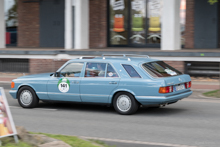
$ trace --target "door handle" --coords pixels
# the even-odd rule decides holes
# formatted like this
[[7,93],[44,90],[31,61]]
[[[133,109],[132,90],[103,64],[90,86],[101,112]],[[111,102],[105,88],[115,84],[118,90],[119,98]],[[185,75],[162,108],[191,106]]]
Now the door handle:
[[113,81],[111,82],[108,83],[110,84],[117,84],[117,82]]
[[71,83],[78,84],[79,84],[79,81],[74,81]]

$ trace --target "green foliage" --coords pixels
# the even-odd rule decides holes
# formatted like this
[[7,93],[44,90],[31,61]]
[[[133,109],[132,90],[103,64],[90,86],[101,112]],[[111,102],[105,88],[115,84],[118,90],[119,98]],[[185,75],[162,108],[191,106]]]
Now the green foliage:
[[209,0],[207,1],[211,4],[209,5],[212,5],[218,2],[218,0]]
[[17,145],[15,142],[13,138],[14,137],[5,137],[7,138],[2,138],[0,139],[2,142],[2,147],[30,147],[32,146],[24,142],[22,142],[20,141]]
[[[103,142],[96,140],[91,140],[87,141],[87,140],[80,139],[74,136],[58,135],[49,134],[41,133],[36,133],[30,132],[30,134],[40,134],[45,135],[49,137],[57,139],[63,141],[73,147],[111,147],[107,145]],[[0,141],[2,141],[2,147],[34,147],[26,143],[21,141],[17,144],[15,142],[13,138],[14,137],[8,137],[4,138],[1,138]]]
[[205,96],[210,97],[220,98],[220,91],[218,90],[213,90],[215,91],[210,91],[202,94]]
[[88,141],[80,139],[74,136],[59,135],[47,134],[43,133],[39,133],[37,134],[42,134],[47,136],[53,138],[63,141],[73,147],[101,147],[96,145],[95,145]]

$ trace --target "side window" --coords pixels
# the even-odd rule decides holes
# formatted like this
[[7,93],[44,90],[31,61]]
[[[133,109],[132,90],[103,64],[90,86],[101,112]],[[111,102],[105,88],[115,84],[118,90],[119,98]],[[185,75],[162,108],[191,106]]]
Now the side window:
[[80,77],[80,76],[84,63],[71,63],[69,64],[65,67],[62,69],[61,74],[62,76],[67,77]]
[[107,77],[118,77],[118,75],[110,64],[108,64],[107,71]]
[[130,65],[122,65],[127,72],[130,76],[130,77],[135,78],[141,78],[141,77],[134,68]]
[[105,75],[106,63],[93,63],[89,62],[86,64],[85,77],[105,77]]

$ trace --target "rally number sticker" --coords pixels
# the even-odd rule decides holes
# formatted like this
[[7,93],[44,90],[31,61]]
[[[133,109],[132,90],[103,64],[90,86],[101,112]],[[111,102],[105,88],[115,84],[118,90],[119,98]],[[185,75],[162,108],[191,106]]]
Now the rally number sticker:
[[64,79],[60,79],[58,83],[58,88],[60,92],[64,93],[68,92],[70,87],[70,83],[68,79],[66,78],[62,78]]

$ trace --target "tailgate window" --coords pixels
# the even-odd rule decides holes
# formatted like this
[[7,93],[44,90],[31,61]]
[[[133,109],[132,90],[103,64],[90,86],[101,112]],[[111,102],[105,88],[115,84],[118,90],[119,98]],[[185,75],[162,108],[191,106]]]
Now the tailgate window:
[[156,77],[168,77],[180,75],[182,74],[181,72],[170,66],[162,61],[157,61],[155,62],[145,63],[142,65],[143,67],[151,76]]

